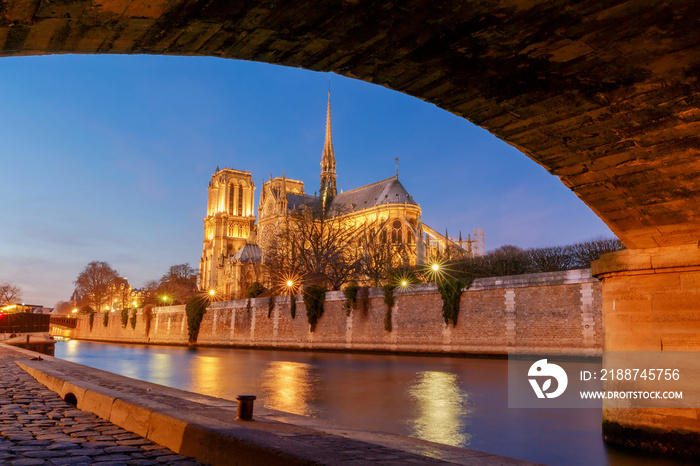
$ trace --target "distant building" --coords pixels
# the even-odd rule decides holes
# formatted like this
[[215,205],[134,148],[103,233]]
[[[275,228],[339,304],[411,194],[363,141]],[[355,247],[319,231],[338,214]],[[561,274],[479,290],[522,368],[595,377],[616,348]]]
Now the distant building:
[[0,311],[4,314],[24,313],[39,314],[51,314],[53,308],[47,308],[41,305],[35,305],[23,303],[9,303],[0,307]]
[[360,234],[365,227],[381,231],[382,241],[389,242],[396,253],[397,265],[422,265],[448,248],[457,249],[467,256],[480,256],[485,254],[483,229],[476,229],[466,238],[451,239],[424,224],[421,219],[422,209],[399,181],[398,172],[393,176],[343,193],[337,193],[336,163],[332,140],[330,95],[329,91],[325,140],[321,163],[321,177],[318,195],[306,195],[303,182],[282,176],[263,181],[258,208],[258,220],[256,225],[252,207],[254,187],[250,172],[217,168],[210,183],[207,216],[204,220],[204,244],[199,273],[199,286],[200,290],[213,289],[223,292],[226,298],[238,298],[253,281],[264,281],[262,265],[267,247],[294,210],[307,206],[321,209],[340,217],[343,223]]

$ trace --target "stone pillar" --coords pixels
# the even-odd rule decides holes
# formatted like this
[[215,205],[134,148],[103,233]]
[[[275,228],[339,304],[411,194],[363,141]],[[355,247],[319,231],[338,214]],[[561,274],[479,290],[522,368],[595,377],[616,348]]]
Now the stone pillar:
[[243,212],[239,215],[243,216],[247,216],[249,215],[250,203],[249,194],[251,189],[247,186],[243,188]]
[[234,204],[233,211],[234,215],[239,216],[242,214],[238,211],[238,200],[240,195],[240,185],[236,184],[234,189],[234,193],[233,204]]
[[[691,245],[620,251],[605,255],[592,264],[592,274],[602,280],[604,341],[604,351],[700,351],[700,243]],[[667,452],[677,452],[688,455],[700,455],[700,408],[671,409],[608,408],[603,404],[603,436],[609,442],[639,448]]]

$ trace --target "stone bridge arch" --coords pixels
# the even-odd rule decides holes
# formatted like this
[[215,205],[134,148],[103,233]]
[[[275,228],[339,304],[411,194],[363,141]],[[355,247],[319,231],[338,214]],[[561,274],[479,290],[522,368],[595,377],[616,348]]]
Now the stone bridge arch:
[[[700,82],[700,21],[695,2],[680,0],[653,2],[645,0],[564,0],[560,1],[496,0],[395,1],[343,0],[312,1],[188,0],[0,0],[0,56],[70,53],[199,55],[259,61],[341,74],[371,82],[423,99],[475,123],[514,146],[559,178],[611,228],[630,250],[609,256],[597,263],[593,271],[604,280],[605,345],[609,349],[698,349],[700,345],[700,286]],[[652,421],[631,411],[629,415],[605,414],[624,425],[700,431],[698,415]]]

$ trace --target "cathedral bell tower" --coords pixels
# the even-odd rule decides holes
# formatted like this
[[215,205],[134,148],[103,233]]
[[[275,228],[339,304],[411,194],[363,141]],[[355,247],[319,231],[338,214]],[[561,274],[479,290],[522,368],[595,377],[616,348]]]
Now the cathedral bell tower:
[[203,252],[200,260],[199,285],[200,290],[218,289],[222,287],[225,261],[231,257],[243,246],[255,227],[254,204],[254,193],[255,187],[252,181],[251,173],[227,168],[221,170],[218,168],[212,177],[208,189],[207,215],[204,219],[204,229]]
[[331,122],[331,114],[330,89],[328,95],[328,102],[327,113],[326,130],[324,146],[321,164],[321,176],[320,189],[319,193],[322,199],[323,211],[337,193],[336,178],[336,163],[332,141]]

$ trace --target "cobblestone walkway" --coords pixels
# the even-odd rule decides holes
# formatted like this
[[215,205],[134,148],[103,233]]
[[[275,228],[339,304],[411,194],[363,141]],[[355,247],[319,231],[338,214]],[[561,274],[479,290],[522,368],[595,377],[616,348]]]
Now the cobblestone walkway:
[[15,364],[14,360],[27,359],[25,355],[5,347],[0,347],[0,465],[24,466],[43,465],[99,465],[106,466],[129,465],[176,465],[181,466],[202,464],[190,458],[178,455],[150,441],[116,426],[90,413],[81,411],[64,401],[55,393],[39,383]]

